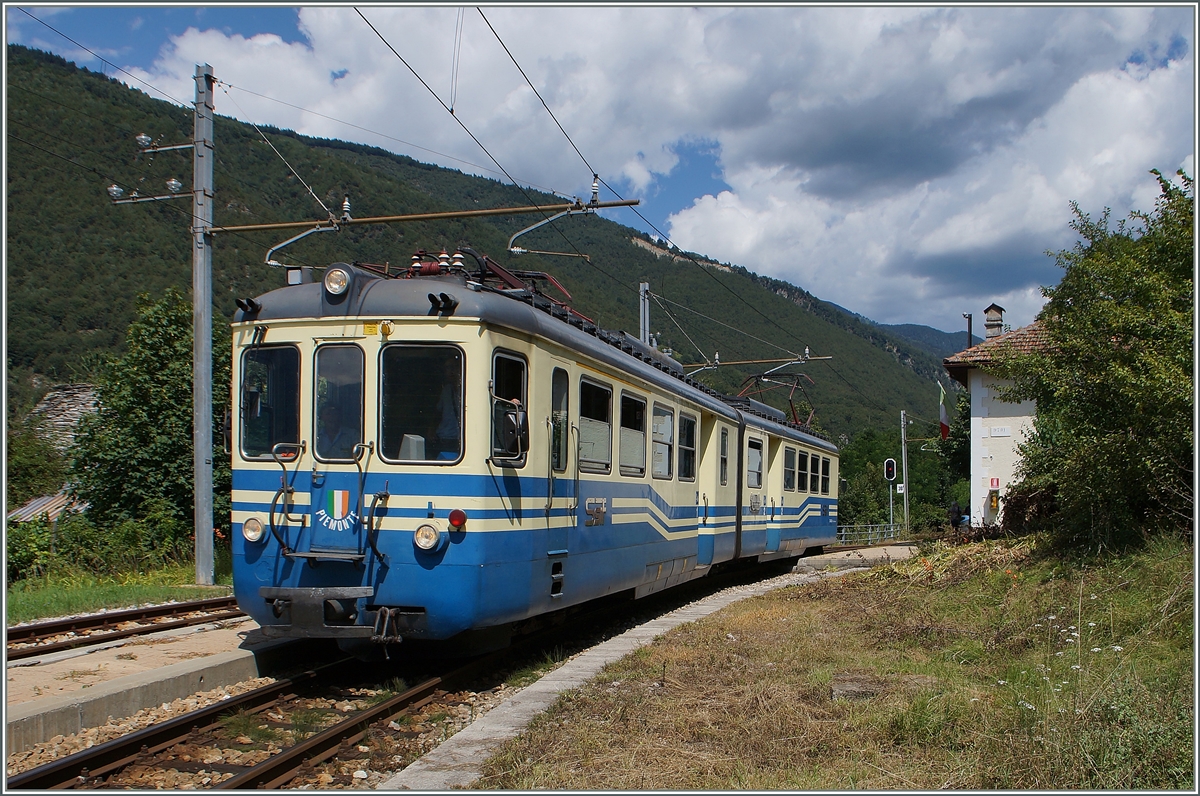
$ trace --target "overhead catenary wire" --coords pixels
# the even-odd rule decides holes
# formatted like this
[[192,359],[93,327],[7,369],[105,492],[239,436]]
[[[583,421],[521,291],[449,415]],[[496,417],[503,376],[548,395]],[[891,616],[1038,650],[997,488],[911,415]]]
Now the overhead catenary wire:
[[[601,177],[566,131],[517,60],[481,9],[477,8],[481,16],[512,62],[564,136],[593,176],[618,198],[624,198]],[[688,253],[681,250],[683,256],[745,305],[790,337],[796,337],[776,321],[763,313],[706,269]],[[631,208],[639,218],[658,233],[661,238],[670,242],[669,238],[664,234],[636,208]],[[797,338],[802,345],[806,342],[802,339]],[[730,326],[735,331],[742,331]]]
[[[437,94],[421,76],[370,21],[359,8],[355,7],[356,12],[384,44],[401,62],[475,143],[513,185],[524,194],[531,206],[539,206],[522,186],[517,182],[479,139]],[[607,270],[591,262],[589,258],[584,258],[583,261],[621,286],[633,292],[637,292],[637,288],[628,284]],[[544,216],[553,230],[578,254],[582,257],[582,253],[543,210]]]
[[141,79],[126,70],[121,68],[99,55],[91,49],[73,39],[23,8],[17,7],[20,11],[71,43],[90,54],[102,63],[126,75],[170,100],[180,105],[191,105],[189,103],[174,97],[165,91]]
[[[254,121],[247,122],[257,131],[264,141],[288,168],[326,213],[330,220],[334,220],[336,217],[291,164],[287,160],[267,137]],[[239,109],[245,117],[245,112],[226,89],[225,94]]]
[[[18,142],[64,162],[74,167],[101,177],[106,181],[117,183],[118,179],[92,166],[86,165],[34,143],[26,140],[10,132],[8,137],[13,141]],[[166,210],[187,218],[190,225],[195,225],[200,219],[191,212],[169,202],[155,203]],[[226,233],[237,238],[249,245],[258,246],[259,242],[239,233]],[[313,267],[318,267],[300,260],[301,265]],[[180,193],[181,197],[188,195]]]

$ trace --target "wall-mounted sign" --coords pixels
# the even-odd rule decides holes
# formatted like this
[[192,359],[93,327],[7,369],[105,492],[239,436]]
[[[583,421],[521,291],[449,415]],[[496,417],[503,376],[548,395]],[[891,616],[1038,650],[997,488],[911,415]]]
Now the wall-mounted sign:
[[990,478],[990,482],[989,489],[1000,489],[1000,479],[997,477]]

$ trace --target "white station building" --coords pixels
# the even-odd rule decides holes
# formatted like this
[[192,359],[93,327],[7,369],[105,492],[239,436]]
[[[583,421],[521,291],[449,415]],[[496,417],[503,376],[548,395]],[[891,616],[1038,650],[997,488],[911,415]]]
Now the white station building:
[[1032,429],[1036,408],[1034,400],[1013,403],[1000,400],[997,389],[1012,385],[1012,381],[997,377],[990,370],[1000,351],[1027,352],[1039,349],[1045,342],[1045,334],[1038,322],[1007,332],[1003,331],[1003,308],[993,303],[985,311],[985,338],[983,342],[944,360],[944,366],[953,378],[969,390],[970,395],[971,435],[970,515],[973,526],[999,524],[1005,496],[1015,480],[1015,471],[1019,459],[1018,446]]

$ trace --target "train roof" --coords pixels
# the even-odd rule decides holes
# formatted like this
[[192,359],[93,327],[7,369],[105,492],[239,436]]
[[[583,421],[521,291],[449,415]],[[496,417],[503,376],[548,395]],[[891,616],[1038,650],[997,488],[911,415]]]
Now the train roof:
[[340,296],[331,296],[320,281],[282,287],[251,300],[241,300],[233,323],[257,323],[274,320],[356,318],[438,317],[448,315],[478,318],[487,325],[507,328],[545,338],[629,373],[737,423],[742,418],[746,423],[835,453],[837,447],[811,429],[787,421],[783,412],[753,399],[723,395],[687,375],[676,360],[623,331],[606,330],[562,304],[530,288],[494,287],[459,268],[419,276],[415,271],[406,272],[403,278],[389,278],[372,270],[344,263],[333,263],[329,269],[340,268],[350,276],[348,287]]

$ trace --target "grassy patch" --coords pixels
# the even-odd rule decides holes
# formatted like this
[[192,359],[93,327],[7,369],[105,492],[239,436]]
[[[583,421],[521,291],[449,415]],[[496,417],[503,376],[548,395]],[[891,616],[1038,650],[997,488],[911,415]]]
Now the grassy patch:
[[1179,542],[1159,541],[1129,555],[1063,559],[1028,540],[931,547],[924,555],[861,575],[832,579],[743,601],[697,623],[683,626],[608,667],[588,686],[570,692],[488,762],[478,788],[525,789],[1112,789],[1193,788],[1193,550]]
[[115,575],[101,575],[80,571],[58,571],[42,577],[20,580],[8,586],[6,597],[6,621],[10,624],[38,619],[177,600],[193,600],[229,595],[231,579],[228,567],[221,568],[219,560],[216,580],[222,587],[195,587],[195,566],[186,562],[144,572]]

